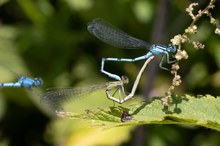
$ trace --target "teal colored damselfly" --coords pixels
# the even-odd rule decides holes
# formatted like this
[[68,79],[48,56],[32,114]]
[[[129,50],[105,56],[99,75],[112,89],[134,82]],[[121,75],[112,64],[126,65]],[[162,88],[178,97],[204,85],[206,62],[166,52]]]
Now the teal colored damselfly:
[[162,65],[166,57],[166,62],[169,64],[176,62],[174,61],[170,61],[169,56],[171,55],[174,59],[174,53],[176,52],[176,48],[171,43],[167,46],[162,45],[158,44],[149,44],[144,41],[131,36],[102,19],[100,18],[96,18],[92,20],[94,21],[89,22],[87,28],[90,33],[99,39],[106,43],[110,45],[118,48],[131,49],[145,49],[149,51],[145,54],[145,55],[134,58],[102,58],[101,65],[101,72],[112,78],[116,80],[121,80],[120,76],[117,75],[109,72],[104,69],[105,63],[106,61],[113,62],[134,62],[142,60],[146,60],[152,56],[162,56],[161,59],[159,66],[160,68],[165,70],[169,70]]

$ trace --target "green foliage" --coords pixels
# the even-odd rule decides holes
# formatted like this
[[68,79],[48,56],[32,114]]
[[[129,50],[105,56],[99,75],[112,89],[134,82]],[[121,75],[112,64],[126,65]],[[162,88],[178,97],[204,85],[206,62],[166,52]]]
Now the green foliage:
[[[214,2],[215,8],[209,7],[210,12],[200,18],[198,14],[199,9],[204,10],[209,5],[209,1],[200,1],[199,6],[191,5],[187,12],[192,19],[191,21],[185,11],[191,1],[185,0],[183,1],[168,1],[169,9],[166,9],[167,15],[164,28],[158,35],[163,36],[163,40],[156,40],[152,42],[166,45],[173,36],[177,36],[175,40],[182,49],[177,55],[182,56],[187,54],[189,58],[180,62],[175,66],[173,83],[176,94],[202,94],[207,96],[191,96],[177,97],[166,96],[170,101],[170,107],[163,106],[160,99],[156,98],[150,103],[137,102],[130,105],[124,105],[109,108],[113,103],[107,100],[104,94],[97,96],[101,98],[94,103],[92,99],[86,100],[83,104],[79,103],[73,108],[84,110],[94,108],[86,113],[72,115],[75,109],[69,113],[58,113],[82,120],[57,119],[51,117],[46,104],[42,103],[41,96],[34,94],[23,89],[1,89],[0,98],[0,127],[3,145],[76,145],[123,145],[130,144],[135,140],[133,132],[137,125],[147,124],[147,143],[152,146],[165,145],[220,145],[219,133],[214,131],[219,131],[219,97],[215,98],[205,94],[220,95],[220,77],[219,34],[219,28],[218,22],[219,18],[219,1]],[[63,1],[35,0],[18,0],[14,1],[0,0],[0,17],[1,21],[0,34],[0,62],[6,65],[16,73],[33,77],[40,76],[44,82],[44,86],[36,91],[41,94],[49,87],[72,87],[98,83],[108,78],[100,73],[100,58],[105,57],[114,57],[133,58],[145,54],[147,50],[121,50],[107,45],[91,36],[86,29],[86,24],[93,19],[99,17],[105,19],[126,32],[149,42],[154,34],[154,28],[158,29],[154,22],[159,19],[160,1],[124,0],[107,1],[103,0],[67,0]],[[169,95],[173,94],[173,89],[170,85],[171,75],[165,71],[153,72],[153,66],[159,65],[152,62],[152,66],[147,69],[147,73],[156,75],[150,79],[144,75],[138,89],[137,94],[149,92],[150,96],[161,96],[169,89]],[[107,63],[106,70],[123,75],[127,75],[131,81],[130,87],[141,67],[141,63]],[[4,68],[0,68],[0,83],[16,81],[16,76]],[[134,117],[129,121],[121,123],[122,111],[127,111]],[[153,82],[153,88],[149,91],[147,84]],[[205,48],[198,50],[193,47],[202,47],[204,43]]]
[[[170,106],[162,106],[160,98],[156,98],[150,103],[146,102],[138,103],[130,105],[125,108],[120,107],[111,107],[110,110],[105,109],[101,109],[94,111],[88,111],[83,114],[72,114],[68,112],[61,112],[57,115],[65,118],[82,119],[88,120],[92,120],[92,125],[97,127],[101,127],[105,128],[131,125],[134,126],[141,124],[184,124],[188,125],[201,126],[215,130],[220,131],[220,118],[219,111],[220,97],[214,97],[209,95],[203,96],[201,95],[196,97],[188,95],[184,96],[172,96],[172,101]],[[122,110],[128,110],[133,117],[131,120],[123,123],[121,121]]]

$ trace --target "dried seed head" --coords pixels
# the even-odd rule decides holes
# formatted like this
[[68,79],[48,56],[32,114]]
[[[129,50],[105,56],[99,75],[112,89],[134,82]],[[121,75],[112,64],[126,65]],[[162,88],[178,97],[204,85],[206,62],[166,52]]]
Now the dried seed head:
[[187,59],[188,57],[188,55],[186,51],[184,50],[178,50],[175,56],[175,57],[178,61],[182,59]]

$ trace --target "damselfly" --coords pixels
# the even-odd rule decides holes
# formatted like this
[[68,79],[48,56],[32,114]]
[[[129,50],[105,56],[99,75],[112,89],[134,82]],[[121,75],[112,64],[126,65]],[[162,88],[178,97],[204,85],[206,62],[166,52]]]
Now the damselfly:
[[122,103],[123,103],[128,100],[132,98],[133,98],[133,97],[135,94],[136,90],[141,78],[144,71],[147,66],[154,58],[154,56],[152,56],[148,58],[145,62],[138,74],[132,88],[131,92],[123,98],[116,98],[110,94],[109,90],[107,88],[106,90],[106,94],[108,98],[116,102],[121,104]]
[[16,73],[10,69],[10,68],[5,65],[1,63],[0,62],[0,66],[4,68],[9,71],[9,72],[13,74],[17,77],[17,81],[16,82],[0,83],[0,87],[22,87],[27,89],[31,89],[33,87],[41,87],[43,85],[43,81],[39,78],[32,78],[24,76],[21,76]]
[[168,70],[168,69],[162,66],[163,61],[166,56],[166,61],[169,65],[175,61],[170,61],[169,58],[169,54],[174,54],[176,51],[176,47],[171,44],[170,44],[166,47],[167,46],[157,44],[153,44],[151,45],[142,40],[135,38],[131,36],[119,29],[113,26],[107,22],[102,19],[98,18],[95,18],[92,22],[88,23],[88,27],[87,28],[89,32],[99,39],[106,43],[115,47],[129,49],[141,48],[149,50],[145,55],[135,58],[132,59],[128,58],[102,58],[101,67],[101,72],[116,80],[121,80],[120,76],[117,75],[104,70],[104,66],[106,61],[123,62],[133,62],[143,60],[145,60],[152,56],[155,56],[162,55],[162,57],[159,65],[161,69],[163,69]]

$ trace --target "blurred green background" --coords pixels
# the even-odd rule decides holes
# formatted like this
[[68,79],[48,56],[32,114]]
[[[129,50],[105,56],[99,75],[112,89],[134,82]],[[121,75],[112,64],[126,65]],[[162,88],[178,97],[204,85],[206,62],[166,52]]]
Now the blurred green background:
[[[169,40],[175,35],[183,33],[185,28],[190,24],[191,18],[186,14],[185,9],[192,1],[186,0],[175,0],[171,1],[167,0],[158,0],[154,1],[146,0],[46,0],[0,0],[0,62],[6,65],[18,74],[33,77],[41,77],[45,83],[42,88],[37,89],[37,92],[42,93],[49,87],[85,86],[95,83],[109,81],[108,77],[100,73],[100,61],[102,57],[114,57],[133,58],[145,54],[147,50],[130,50],[114,48],[100,41],[87,32],[87,23],[97,17],[102,18],[128,33],[136,37],[151,43],[169,44]],[[1,88],[0,97],[0,146],[15,145],[25,146],[72,145],[82,146],[93,145],[140,145],[161,146],[174,145],[185,146],[183,145],[196,146],[215,146],[220,145],[220,136],[218,132],[200,127],[183,126],[173,125],[145,125],[137,127],[123,127],[104,130],[88,126],[92,123],[77,120],[61,119],[52,118],[47,106],[41,103],[40,97],[23,89],[5,88]],[[210,94],[216,96],[220,94],[220,45],[219,36],[214,34],[215,28],[209,24],[209,19],[203,17],[198,23],[198,33],[192,36],[193,39],[200,41],[206,45],[205,50],[196,50],[190,45],[183,45],[189,55],[189,59],[181,61],[181,66],[180,73],[183,83],[175,90],[179,94]],[[144,97],[163,96],[172,81],[172,75],[168,72],[158,69],[158,60],[154,60],[146,70],[139,87],[137,94]],[[106,63],[106,70],[122,75],[128,75],[132,84],[144,61],[134,63]],[[16,76],[4,68],[0,67],[0,82],[9,82],[16,81]],[[212,12],[214,17],[220,20],[220,15],[219,2],[217,2],[216,7]],[[199,5],[198,10],[204,8],[209,1],[198,1]],[[104,101],[100,101],[96,105],[102,105]],[[107,100],[104,94],[103,99]],[[133,85],[129,83],[129,88]]]

